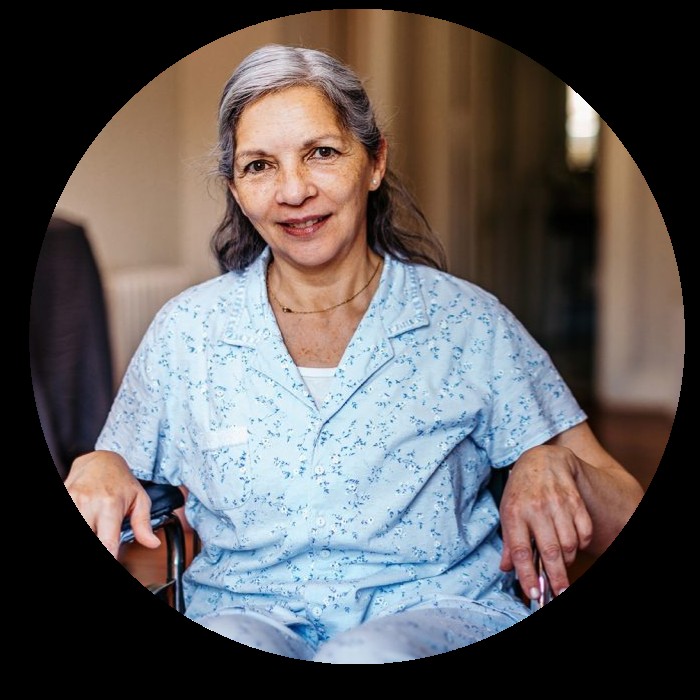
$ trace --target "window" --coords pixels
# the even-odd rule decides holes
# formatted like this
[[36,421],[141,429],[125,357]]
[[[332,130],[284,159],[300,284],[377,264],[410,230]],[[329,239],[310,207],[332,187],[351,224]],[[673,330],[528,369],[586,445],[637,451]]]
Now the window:
[[600,121],[598,114],[574,90],[567,86],[566,105],[566,155],[568,167],[574,171],[584,171],[592,169],[595,163],[597,152]]

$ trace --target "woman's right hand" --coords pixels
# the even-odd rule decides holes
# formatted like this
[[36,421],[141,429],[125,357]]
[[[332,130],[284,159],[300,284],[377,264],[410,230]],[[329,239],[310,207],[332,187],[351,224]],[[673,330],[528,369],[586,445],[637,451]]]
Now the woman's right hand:
[[135,539],[145,547],[154,548],[160,546],[160,540],[154,533],[150,523],[150,499],[145,490],[130,470],[125,460],[116,453],[108,451],[95,451],[75,458],[64,484],[80,513],[103,544],[116,559],[119,552],[121,526],[125,517],[129,516]]

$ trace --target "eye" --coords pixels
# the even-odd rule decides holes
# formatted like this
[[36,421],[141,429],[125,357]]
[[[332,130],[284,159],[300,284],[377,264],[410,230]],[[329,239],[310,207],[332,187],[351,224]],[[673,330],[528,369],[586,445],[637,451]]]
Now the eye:
[[265,161],[261,160],[255,160],[245,166],[244,170],[245,172],[256,173],[262,172],[267,169],[268,165]]
[[337,150],[331,147],[327,146],[321,146],[316,148],[315,148],[312,154],[312,157],[316,157],[320,159],[328,159],[338,154]]

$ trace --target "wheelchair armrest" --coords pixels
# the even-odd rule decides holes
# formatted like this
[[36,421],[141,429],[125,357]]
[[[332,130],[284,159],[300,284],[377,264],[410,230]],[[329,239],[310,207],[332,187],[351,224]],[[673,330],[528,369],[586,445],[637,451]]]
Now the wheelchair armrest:
[[[151,524],[154,530],[162,526],[170,520],[176,510],[184,505],[184,496],[179,487],[169,484],[159,484],[151,481],[139,480],[151,499]],[[128,517],[123,520],[120,539],[121,543],[133,541],[134,537]]]
[[[146,586],[153,594],[172,605],[179,612],[184,613],[185,608],[183,582],[186,556],[185,539],[182,521],[175,511],[184,505],[186,499],[179,487],[168,484],[159,484],[149,481],[139,480],[151,499],[151,524],[154,530],[163,529],[166,545],[166,566],[164,581]],[[123,520],[119,544],[134,542],[135,537],[128,517]]]

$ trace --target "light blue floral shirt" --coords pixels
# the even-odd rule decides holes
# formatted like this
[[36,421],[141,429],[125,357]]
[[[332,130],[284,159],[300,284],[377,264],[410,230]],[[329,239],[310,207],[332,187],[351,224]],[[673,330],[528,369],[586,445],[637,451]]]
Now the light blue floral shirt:
[[270,255],[268,248],[246,271],[227,273],[182,292],[166,304],[153,321],[130,364],[96,448],[123,454],[136,476],[188,487],[187,517],[200,536],[204,547],[186,573],[187,616],[195,620],[224,607],[267,611],[319,641],[374,616],[415,606],[480,604],[502,610],[515,621],[527,616],[527,608],[512,594],[513,576],[499,571],[498,511],[486,486],[491,468],[511,465],[523,451],[586,419],[584,414],[546,354],[495,296],[468,282],[430,268],[386,258],[378,290],[344,354],[323,403],[317,407],[286,348],[266,296],[265,271]]

